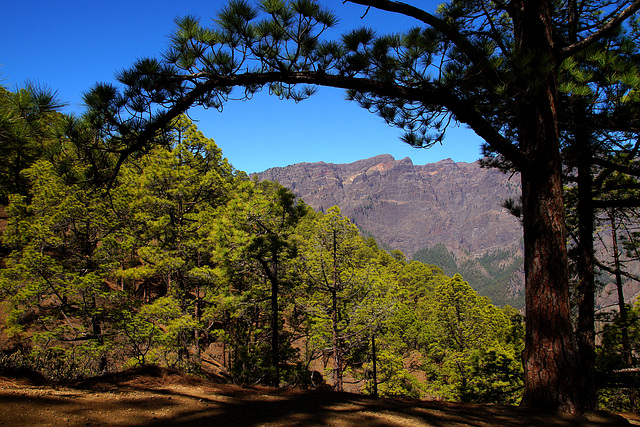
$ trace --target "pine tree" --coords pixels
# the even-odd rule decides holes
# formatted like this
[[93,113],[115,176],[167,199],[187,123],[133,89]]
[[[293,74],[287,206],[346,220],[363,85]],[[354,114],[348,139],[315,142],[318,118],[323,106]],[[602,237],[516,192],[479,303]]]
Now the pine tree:
[[[316,333],[315,339],[331,348],[333,388],[337,391],[343,391],[343,375],[348,363],[349,354],[369,340],[371,328],[380,312],[380,307],[372,313],[373,307],[368,302],[372,300],[371,257],[356,227],[349,219],[342,216],[338,207],[334,206],[328,210],[326,214],[318,214],[309,234],[305,235],[305,242],[301,247],[300,271],[307,286],[306,296],[302,298]],[[377,303],[383,304],[382,297]]]
[[58,98],[56,93],[50,89],[27,83],[27,86],[12,93],[0,86],[0,146],[2,150],[4,160],[0,169],[0,199],[6,205],[9,194],[16,193],[26,195],[28,191],[28,185],[21,173],[36,161],[45,158],[58,143],[58,131],[64,121],[63,115],[58,112],[64,104]]
[[38,160],[23,172],[30,188],[28,195],[12,194],[8,208],[9,223],[2,237],[3,243],[12,250],[0,275],[0,294],[9,302],[10,312],[8,322],[9,327],[24,340],[26,348],[31,348],[33,357],[44,357],[51,352],[58,352],[58,362],[66,365],[66,369],[49,373],[53,376],[72,376],[105,371],[107,367],[107,356],[110,350],[112,326],[108,321],[110,309],[119,305],[118,299],[110,292],[107,282],[112,261],[108,254],[99,247],[99,242],[111,233],[114,219],[107,200],[100,193],[80,182],[68,182],[48,160]]
[[[378,36],[370,29],[359,29],[345,35],[340,42],[323,42],[320,35],[336,23],[336,17],[312,1],[263,1],[258,9],[243,1],[232,1],[219,15],[216,28],[206,29],[193,17],[182,18],[164,60],[142,60],[118,76],[126,88],[123,96],[116,96],[112,89],[101,86],[96,90],[110,96],[91,105],[99,109],[98,122],[121,145],[121,159],[146,146],[171,119],[193,105],[221,108],[236,86],[243,88],[245,97],[266,86],[277,96],[299,100],[313,94],[314,88],[294,86],[308,84],[346,88],[351,98],[393,124],[406,130],[404,141],[416,146],[429,146],[440,139],[451,120],[467,124],[491,147],[522,173],[526,292],[526,327],[524,404],[576,412],[589,405],[580,395],[579,357],[574,342],[570,316],[568,270],[558,120],[558,80],[563,62],[587,49],[622,25],[640,6],[640,1],[624,1],[609,10],[607,2],[587,2],[585,8],[539,0],[520,0],[512,2],[451,2],[432,14],[404,3],[386,0],[353,0],[359,4],[413,17],[420,26],[398,36]],[[117,119],[124,107],[135,113],[125,123]],[[168,107],[158,112],[147,111],[145,106],[154,103]],[[575,29],[574,37],[567,37],[569,29]],[[257,21],[261,9],[266,17]],[[435,129],[435,138],[427,134]]]
[[[144,300],[153,306],[159,304],[159,310],[178,307],[180,315],[171,320],[175,326],[179,318],[191,318],[173,338],[177,340],[164,346],[184,350],[193,343],[199,355],[201,328],[199,324],[204,302],[203,298],[216,283],[215,260],[212,256],[213,247],[203,224],[214,220],[217,210],[229,201],[233,171],[214,141],[205,137],[190,120],[182,115],[172,123],[173,148],[156,147],[138,162],[125,165],[119,180],[121,184],[111,192],[115,209],[122,223],[118,235],[102,243],[122,259],[122,266],[116,273],[120,281],[134,283],[133,292],[142,292]],[[185,350],[178,354],[179,363],[189,356]],[[127,253],[131,253],[129,262],[124,261]],[[164,298],[162,304],[155,301],[160,297]],[[192,329],[185,329],[188,323]]]
[[[633,119],[628,119],[624,125],[620,125],[620,117],[633,117],[639,106],[632,96],[640,83],[637,72],[637,62],[633,54],[636,48],[637,28],[632,27],[628,30],[618,29],[597,44],[564,62],[560,85],[560,121],[563,161],[567,186],[565,193],[571,241],[570,248],[576,275],[576,292],[577,310],[576,335],[583,377],[586,381],[581,388],[586,407],[596,408],[595,373],[595,333],[594,320],[596,283],[595,273],[601,261],[597,260],[594,249],[594,241],[597,237],[596,228],[602,221],[600,212],[621,202],[633,206],[634,193],[640,171],[634,165],[637,161],[637,151],[634,134],[624,131],[636,126]],[[574,30],[568,37],[575,39],[576,35]]]

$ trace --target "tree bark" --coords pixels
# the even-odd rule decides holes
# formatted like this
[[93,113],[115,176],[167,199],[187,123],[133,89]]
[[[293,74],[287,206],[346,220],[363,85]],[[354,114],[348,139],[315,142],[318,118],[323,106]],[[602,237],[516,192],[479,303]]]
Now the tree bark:
[[371,347],[372,359],[373,393],[372,391],[373,396],[378,397],[378,393],[377,368],[377,361],[376,346],[375,333],[372,333],[371,338]]
[[341,372],[342,364],[341,351],[339,341],[338,320],[337,293],[334,289],[332,292],[332,336],[333,358],[333,376],[334,390],[339,392],[343,391],[342,375]]
[[610,219],[612,230],[612,248],[614,260],[615,275],[617,292],[619,313],[621,326],[621,338],[623,349],[623,355],[625,363],[628,367],[633,367],[633,356],[631,348],[628,330],[628,316],[625,302],[621,271],[620,254],[619,256],[617,233],[617,226],[614,213],[610,212]]
[[578,412],[581,407],[577,396],[579,392],[578,357],[573,336],[570,313],[568,273],[562,200],[562,189],[559,174],[544,173],[541,177],[531,173],[522,174],[524,213],[523,217],[525,252],[525,298],[526,338],[523,359],[525,374],[525,389],[522,405],[561,410],[567,412]]
[[279,284],[278,259],[274,252],[271,259],[271,268],[268,262],[264,259],[260,257],[255,258],[261,265],[270,285],[270,294],[269,298],[271,313],[270,325],[271,329],[270,333],[271,347],[270,352],[273,374],[270,379],[270,384],[274,387],[279,387],[280,383],[280,366],[279,329],[279,306],[278,302]]
[[337,250],[338,246],[336,232],[334,229],[332,237],[332,256],[333,258],[332,285],[330,289],[332,298],[332,335],[333,357],[333,373],[334,391],[343,392],[342,373],[342,363],[341,350],[339,340],[339,324],[338,301],[338,287],[339,285],[337,259]]
[[594,267],[595,263],[593,239],[594,231],[594,209],[592,201],[593,196],[592,159],[588,129],[585,124],[587,119],[583,113],[584,109],[580,105],[575,116],[575,140],[578,174],[578,197],[577,206],[578,228],[577,265],[577,294],[578,314],[576,330],[576,339],[580,360],[580,368],[582,384],[579,388],[581,394],[580,399],[584,409],[597,410],[597,399],[595,379],[595,288]]
[[516,42],[516,86],[519,109],[516,113],[519,141],[530,162],[521,172],[523,198],[523,222],[525,253],[525,299],[526,337],[523,361],[525,376],[525,388],[522,403],[523,405],[575,413],[580,411],[581,407],[578,397],[579,380],[578,373],[578,356],[571,323],[569,297],[568,263],[557,112],[557,68],[551,22],[552,7],[548,1],[522,0],[513,3],[514,23]]

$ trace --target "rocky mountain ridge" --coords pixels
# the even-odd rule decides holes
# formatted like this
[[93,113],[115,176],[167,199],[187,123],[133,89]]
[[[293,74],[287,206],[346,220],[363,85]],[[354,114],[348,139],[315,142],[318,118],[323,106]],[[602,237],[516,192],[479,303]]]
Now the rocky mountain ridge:
[[[479,294],[489,296],[497,305],[510,304],[520,309],[524,306],[523,294],[524,288],[522,229],[518,220],[501,206],[507,198],[518,198],[521,193],[519,174],[506,175],[497,170],[481,168],[478,163],[457,163],[449,159],[423,165],[416,165],[408,158],[397,160],[390,155],[384,154],[347,164],[315,163],[302,163],[270,169],[256,175],[261,179],[275,181],[289,188],[315,210],[324,211],[335,205],[339,206],[343,214],[359,226],[363,233],[372,235],[383,247],[401,250],[408,258],[439,266],[449,275],[459,272]],[[597,298],[599,307],[610,307],[618,302],[612,278],[602,276],[603,287]],[[625,301],[634,301],[640,294],[640,284],[630,280],[625,283]],[[633,266],[627,266],[635,275],[640,275],[640,263],[636,262]]]
[[478,163],[457,163],[449,159],[425,165],[416,165],[408,158],[397,160],[387,154],[346,164],[314,163],[300,163],[285,167],[272,168],[256,175],[262,180],[276,181],[289,188],[315,210],[324,211],[335,205],[339,206],[343,215],[351,219],[366,234],[372,235],[383,247],[400,250],[408,257],[439,266],[448,274],[461,273],[480,294],[488,296],[496,303],[523,307],[522,231],[519,221],[501,206],[505,199],[520,197],[519,175],[509,176],[497,170],[481,168]]
[[370,233],[389,247],[403,251],[409,257],[419,249],[442,243],[458,257],[465,253],[477,256],[496,250],[520,246],[522,234],[520,223],[501,205],[506,198],[520,197],[520,177],[506,175],[496,170],[482,168],[476,163],[457,163],[449,159],[423,165],[414,165],[409,158],[395,160],[391,155],[385,154],[348,164],[312,163],[300,163],[285,167],[273,168],[258,174],[259,179],[275,181],[289,188],[315,210],[325,211],[335,205],[364,231]]

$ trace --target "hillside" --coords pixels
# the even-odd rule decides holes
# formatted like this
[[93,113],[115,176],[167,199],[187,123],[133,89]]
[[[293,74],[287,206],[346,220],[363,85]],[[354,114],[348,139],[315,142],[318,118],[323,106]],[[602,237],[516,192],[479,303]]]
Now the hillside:
[[518,177],[510,177],[496,170],[480,168],[477,163],[456,163],[449,159],[427,165],[414,165],[409,158],[398,160],[389,155],[380,155],[349,164],[301,163],[281,168],[273,168],[256,175],[261,179],[276,181],[290,189],[316,210],[326,211],[331,206],[338,205],[344,214],[360,227],[391,247],[402,251],[409,257],[419,249],[442,243],[457,255],[466,252],[477,256],[493,250],[518,246],[522,234],[519,222],[500,206],[507,197],[519,197],[520,185]]
[[444,245],[444,254],[452,258],[454,265],[450,272],[460,271],[480,294],[489,296],[498,304],[510,303],[521,307],[523,282],[522,273],[522,231],[519,222],[501,205],[505,199],[520,197],[520,177],[506,175],[494,169],[483,169],[476,163],[457,163],[449,159],[427,165],[414,165],[409,158],[396,160],[390,155],[380,155],[348,164],[302,163],[280,168],[273,168],[258,174],[259,179],[276,181],[289,188],[315,210],[325,211],[336,204],[364,233],[373,235],[382,246],[401,250],[408,257],[443,266],[433,255]]
[[[497,305],[509,304],[517,308],[524,308],[524,285],[522,231],[520,222],[501,206],[506,199],[519,197],[521,191],[519,175],[506,175],[496,169],[483,169],[476,163],[457,163],[449,159],[425,165],[414,165],[408,157],[397,161],[390,155],[381,155],[348,164],[301,163],[279,168],[272,168],[257,174],[259,179],[276,181],[289,188],[315,210],[325,211],[336,204],[365,234],[374,236],[380,245],[388,249],[399,249],[409,258],[441,267],[448,276],[459,272],[480,295],[488,296]],[[598,307],[607,307],[618,303],[612,277],[604,275],[600,278],[606,285],[598,294]],[[626,301],[634,301],[640,294],[640,284],[629,279],[625,284]],[[640,263],[636,261],[626,266],[633,273],[640,276]],[[607,258],[602,243],[595,243],[604,260]],[[605,229],[604,238],[610,240]]]

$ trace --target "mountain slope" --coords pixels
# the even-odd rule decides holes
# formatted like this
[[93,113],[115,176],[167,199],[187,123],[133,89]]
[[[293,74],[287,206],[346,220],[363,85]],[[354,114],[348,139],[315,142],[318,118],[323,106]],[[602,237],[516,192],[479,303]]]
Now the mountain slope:
[[519,222],[500,205],[508,197],[520,197],[519,177],[510,177],[496,170],[480,168],[477,163],[456,163],[449,159],[427,165],[414,165],[409,158],[398,160],[389,155],[380,155],[349,164],[302,163],[280,168],[273,168],[256,175],[261,179],[276,181],[289,188],[314,209],[324,211],[337,204],[344,215],[385,244],[410,256],[419,249],[442,243],[457,256],[466,253],[476,256],[495,250],[519,246],[522,233]]
[[519,176],[510,177],[494,169],[481,169],[477,163],[457,163],[449,159],[427,165],[414,165],[409,158],[398,160],[389,155],[380,155],[348,164],[302,163],[280,168],[273,168],[258,174],[259,179],[275,181],[289,188],[315,210],[324,211],[335,205],[367,234],[372,234],[381,245],[402,251],[409,257],[415,254],[415,258],[421,261],[438,265],[442,245],[453,259],[453,269],[461,273],[480,294],[488,296],[497,304],[522,305],[522,231],[519,221],[500,205],[505,199],[520,197]]

